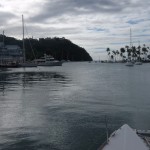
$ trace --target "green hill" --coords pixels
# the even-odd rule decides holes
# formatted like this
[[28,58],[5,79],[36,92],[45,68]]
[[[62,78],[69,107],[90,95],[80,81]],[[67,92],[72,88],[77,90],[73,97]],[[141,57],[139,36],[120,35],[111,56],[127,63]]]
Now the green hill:
[[[55,59],[60,60],[80,61],[92,61],[92,58],[87,51],[83,48],[73,43],[69,40],[68,39],[55,37],[56,38],[45,38],[35,39],[29,38],[31,39],[25,39],[26,58],[29,60],[32,60],[36,58],[39,58],[44,55],[44,53],[52,55]],[[12,37],[6,37],[6,36],[4,37],[5,41],[5,45],[19,45],[22,49],[22,40],[19,40]],[[0,41],[3,41],[3,37],[4,36],[0,35]]]

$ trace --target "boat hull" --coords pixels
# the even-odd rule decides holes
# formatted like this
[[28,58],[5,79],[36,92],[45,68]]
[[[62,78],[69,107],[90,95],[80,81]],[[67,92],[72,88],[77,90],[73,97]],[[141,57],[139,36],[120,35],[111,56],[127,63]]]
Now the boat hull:
[[38,66],[62,66],[62,62],[60,61],[61,62],[57,61],[59,62],[47,62],[39,63]]
[[37,64],[31,63],[23,63],[18,65],[20,66],[18,67],[37,67]]
[[136,62],[135,65],[142,65],[142,62]]
[[0,68],[18,68],[18,67],[17,63],[16,65],[0,65]]
[[131,62],[127,62],[125,65],[131,67],[135,65]]
[[12,63],[14,62],[10,63],[0,63],[0,68],[17,68],[18,67],[18,63]]

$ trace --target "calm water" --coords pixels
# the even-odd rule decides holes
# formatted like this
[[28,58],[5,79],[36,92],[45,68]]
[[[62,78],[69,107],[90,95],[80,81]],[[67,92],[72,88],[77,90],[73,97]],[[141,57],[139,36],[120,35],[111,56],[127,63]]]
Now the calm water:
[[143,129],[150,129],[150,64],[144,64],[141,66],[127,67],[122,64],[111,64],[89,63],[85,62],[83,63],[65,63],[62,67],[58,67],[22,68],[1,70],[0,73],[0,150],[96,150],[105,139],[105,116],[107,116],[109,128],[110,132],[126,123],[134,128]]

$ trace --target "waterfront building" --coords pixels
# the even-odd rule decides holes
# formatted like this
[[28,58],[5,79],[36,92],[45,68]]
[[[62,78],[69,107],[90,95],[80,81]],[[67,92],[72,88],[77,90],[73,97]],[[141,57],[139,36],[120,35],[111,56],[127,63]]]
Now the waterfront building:
[[18,64],[22,62],[23,62],[23,50],[17,45],[4,45],[4,43],[2,42],[0,42],[0,65],[3,66],[1,65],[12,64]]

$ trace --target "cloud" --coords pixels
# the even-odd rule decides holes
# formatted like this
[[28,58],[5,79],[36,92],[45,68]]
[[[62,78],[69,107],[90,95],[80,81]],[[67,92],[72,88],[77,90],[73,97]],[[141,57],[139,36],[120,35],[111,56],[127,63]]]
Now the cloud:
[[75,16],[91,14],[108,13],[117,13],[123,10],[124,8],[124,4],[127,3],[126,1],[122,3],[116,2],[112,0],[92,0],[94,1],[88,0],[67,0],[52,0],[48,1],[44,1],[42,5],[41,10],[39,10],[38,14],[33,17],[29,18],[33,21],[43,21],[47,20],[51,18],[59,17],[68,15],[69,16]]
[[127,23],[132,24],[137,24],[144,21],[144,19],[141,19],[137,20],[131,20],[127,21]]
[[98,32],[102,32],[107,31],[106,29],[102,28],[95,27],[93,28],[88,27],[87,30],[92,31]]
[[77,17],[83,15],[94,15],[99,14],[99,15],[103,14],[112,15],[117,14],[119,17],[120,13],[125,14],[133,14],[137,12],[137,9],[139,12],[143,11],[143,8],[148,6],[145,4],[150,4],[150,2],[148,2],[144,3],[144,1],[134,0],[121,0],[123,1],[115,0],[92,0],[94,1],[88,0],[47,0],[43,0],[40,8],[36,15],[30,18],[31,21],[38,21],[36,22],[45,21],[54,18],[59,18],[63,16],[68,16]]
[[1,17],[0,25],[3,26],[8,24],[10,20],[15,18],[16,16],[12,13],[1,11],[0,12],[0,19]]
[[27,0],[23,1],[17,0],[1,0],[0,11],[0,17],[1,19],[0,26],[2,30],[5,29],[7,34],[8,35],[22,38],[21,25],[21,15],[24,14],[25,23],[28,31],[26,35],[32,36],[36,38],[43,37],[64,37],[69,39],[73,42],[83,47],[95,58],[95,52],[104,51],[108,46],[112,49],[118,49],[128,44],[130,39],[130,28],[132,28],[132,37],[135,44],[138,43],[135,41],[141,41],[141,43],[149,44],[150,38],[150,26],[149,28],[150,20],[149,16],[150,12],[149,4],[150,6],[150,1],[144,0],[143,1],[137,0],[72,0]]

